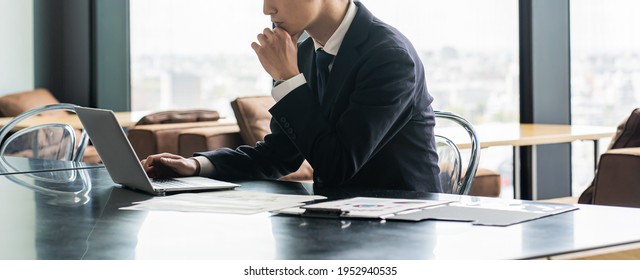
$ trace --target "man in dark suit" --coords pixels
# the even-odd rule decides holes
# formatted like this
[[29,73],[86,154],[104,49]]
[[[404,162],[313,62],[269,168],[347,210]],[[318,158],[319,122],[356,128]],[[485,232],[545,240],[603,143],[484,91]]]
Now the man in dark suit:
[[[272,94],[277,103],[269,110],[272,115],[271,127],[272,133],[254,147],[242,146],[234,150],[226,149],[200,153],[189,159],[167,154],[155,155],[142,161],[149,176],[182,176],[198,174],[224,180],[259,179],[275,179],[295,171],[306,158],[314,170],[314,191],[319,194],[344,192],[399,190],[441,192],[433,127],[435,123],[433,110],[430,105],[433,99],[427,92],[424,68],[413,46],[400,32],[376,18],[360,3],[348,0],[264,0],[264,13],[270,16],[276,28],[263,30],[252,46],[264,68],[276,82]],[[304,30],[311,36],[302,43],[296,43]]]

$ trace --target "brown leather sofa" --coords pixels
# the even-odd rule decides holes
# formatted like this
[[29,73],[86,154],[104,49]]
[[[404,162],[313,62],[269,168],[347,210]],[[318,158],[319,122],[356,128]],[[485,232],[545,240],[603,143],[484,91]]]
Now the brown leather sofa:
[[[221,145],[234,148],[240,139],[242,144],[253,145],[258,141],[263,140],[264,136],[270,132],[269,125],[271,116],[267,109],[273,106],[275,102],[271,96],[255,96],[253,97],[242,97],[238,98],[231,103],[238,124],[240,137],[234,136],[234,133],[229,131],[222,131],[218,128],[203,127],[181,132],[179,136],[179,154],[185,156],[189,156],[195,151],[211,150],[222,147]],[[500,196],[500,176],[497,172],[487,169],[479,168],[473,182],[470,192],[471,195],[496,197]],[[281,178],[281,180],[302,181],[308,181],[312,180],[313,171],[311,166],[305,161],[298,171]],[[220,140],[227,137],[233,140]]]
[[609,150],[601,156],[597,173],[594,180],[593,187],[593,191],[591,204],[632,207],[640,207],[640,172],[637,171],[640,169],[640,148],[636,147],[632,148],[622,148]]
[[543,200],[546,202],[592,204],[616,206],[635,207],[640,207],[640,164],[640,109],[636,108],[632,112],[617,128],[617,130],[608,147],[607,151],[602,154],[599,161],[595,176],[592,182],[579,197],[565,197]]
[[[30,109],[47,105],[60,103],[51,93],[51,92],[46,89],[39,88],[32,91],[21,92],[5,95],[0,97],[0,117],[14,117]],[[92,162],[97,163],[101,161],[95,148],[91,145],[88,145],[85,149],[82,161],[87,162]],[[66,115],[70,113],[60,110],[55,110],[42,113],[43,116],[49,116],[53,117]],[[78,136],[81,131],[77,131]]]
[[[133,126],[128,129],[127,136],[139,159],[143,159],[150,155],[165,152],[190,156],[180,152],[178,138],[181,133],[185,133],[194,128],[208,127],[222,134],[237,133],[239,130],[235,122],[224,119],[220,119],[218,112],[207,110],[186,110],[182,111],[164,111],[151,114],[144,117]],[[234,144],[231,142],[225,142],[225,144]]]

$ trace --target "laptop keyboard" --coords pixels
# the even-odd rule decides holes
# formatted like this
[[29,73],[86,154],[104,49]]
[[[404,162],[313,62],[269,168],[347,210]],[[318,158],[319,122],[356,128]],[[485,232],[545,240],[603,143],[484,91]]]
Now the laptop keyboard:
[[151,184],[155,187],[156,187],[164,189],[178,189],[182,188],[193,187],[194,185],[185,182],[170,178],[166,178],[168,179],[152,179]]

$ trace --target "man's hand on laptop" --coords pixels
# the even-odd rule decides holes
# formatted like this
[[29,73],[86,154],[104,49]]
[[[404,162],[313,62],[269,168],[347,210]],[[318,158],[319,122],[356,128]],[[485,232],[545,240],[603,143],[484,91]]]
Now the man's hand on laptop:
[[160,154],[152,155],[141,161],[141,163],[145,171],[150,178],[170,178],[177,177],[196,176],[199,172],[200,167],[198,161],[192,158],[185,158],[181,156],[168,153],[164,153]]

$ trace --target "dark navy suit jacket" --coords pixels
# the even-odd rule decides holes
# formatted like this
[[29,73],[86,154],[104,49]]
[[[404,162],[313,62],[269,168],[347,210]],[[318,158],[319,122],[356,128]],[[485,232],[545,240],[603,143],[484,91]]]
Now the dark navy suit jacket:
[[342,191],[352,193],[362,190],[399,190],[441,192],[433,128],[435,123],[431,105],[433,98],[428,94],[423,66],[411,43],[400,32],[376,18],[360,3],[356,2],[358,11],[334,60],[322,103],[318,99],[316,91],[315,49],[311,37],[300,44],[298,50],[298,64],[308,83],[293,90],[270,109],[272,116],[271,127],[272,133],[266,136],[264,142],[258,142],[255,147],[243,146],[236,149],[224,149],[196,154],[206,156],[214,165],[214,178],[225,180],[250,179],[275,179],[294,171],[300,166],[305,158],[314,169],[314,192],[318,194],[329,194]]

